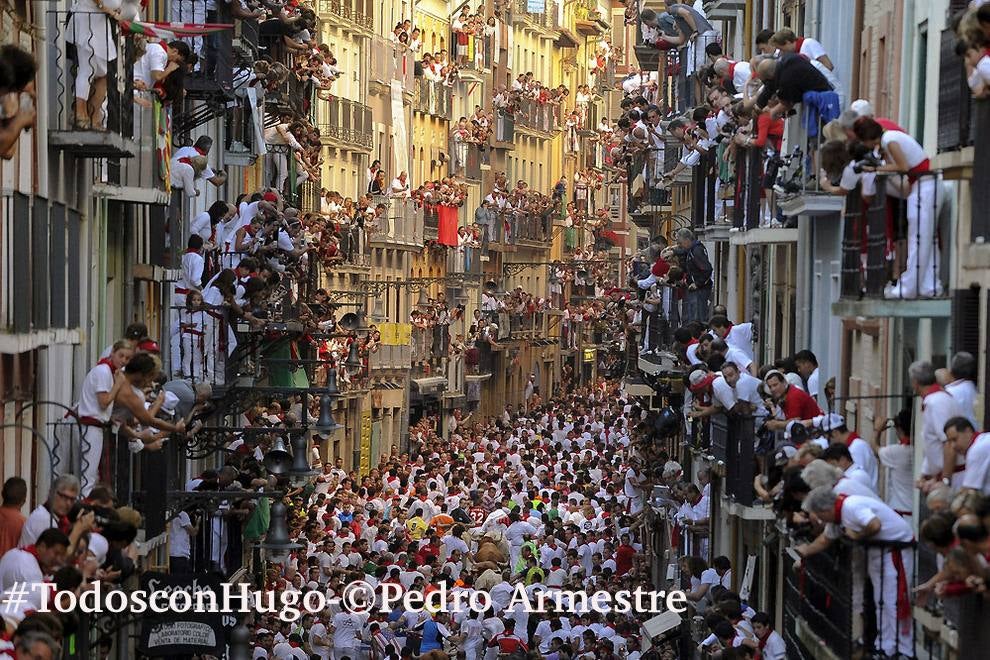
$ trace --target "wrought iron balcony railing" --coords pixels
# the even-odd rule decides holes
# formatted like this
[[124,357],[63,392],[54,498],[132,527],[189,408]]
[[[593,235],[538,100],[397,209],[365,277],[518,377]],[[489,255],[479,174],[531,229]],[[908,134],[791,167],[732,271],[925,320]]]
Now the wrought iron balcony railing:
[[[940,240],[939,217],[942,206],[942,174],[936,170],[916,177],[901,175],[878,176],[875,185],[875,194],[865,202],[859,186],[845,197],[841,294],[845,298],[863,298],[910,299],[947,297],[946,266],[951,261],[952,241]],[[886,193],[892,187],[911,187],[913,192],[905,201]]]
[[318,108],[319,130],[324,144],[337,145],[351,145],[364,150],[370,150],[373,145],[373,137],[372,112],[370,107],[355,101],[336,97],[319,104]]

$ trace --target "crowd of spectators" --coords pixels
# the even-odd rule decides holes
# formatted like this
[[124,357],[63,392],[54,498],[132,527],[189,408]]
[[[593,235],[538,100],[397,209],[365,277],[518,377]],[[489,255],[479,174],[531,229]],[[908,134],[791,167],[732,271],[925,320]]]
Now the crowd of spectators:
[[[982,559],[990,535],[987,518],[990,485],[990,436],[980,433],[975,414],[977,363],[971,353],[954,354],[947,368],[938,370],[927,362],[914,362],[908,371],[913,392],[923,403],[913,425],[911,409],[902,410],[891,420],[879,418],[859,436],[833,378],[823,383],[816,356],[808,349],[758,364],[757,329],[752,323],[733,323],[722,305],[684,305],[679,296],[690,295],[691,273],[706,259],[688,230],[679,230],[675,247],[657,239],[643,255],[651,272],[636,282],[639,299],[626,301],[626,326],[637,344],[634,352],[649,359],[669,353],[683,367],[685,392],[683,412],[691,436],[702,439],[708,416],[722,415],[751,430],[755,455],[753,465],[755,498],[774,508],[786,528],[799,565],[828,550],[843,536],[850,545],[854,614],[878,632],[864,642],[887,656],[913,653],[909,603],[922,605],[934,595],[943,598],[985,593],[987,575]],[[690,599],[713,635],[701,645],[709,649],[759,643],[754,613],[721,607],[718,558],[707,568],[707,470],[691,485],[671,489],[683,570],[692,576]],[[913,591],[915,544],[911,525],[915,487],[922,491],[921,541],[942,556],[937,573],[925,575]],[[921,445],[922,463],[916,466],[914,445]],[[866,582],[872,585],[872,603],[863,595]],[[719,616],[709,617],[711,607]]]
[[[459,651],[470,660],[494,654],[538,653],[560,657],[639,657],[642,652],[640,624],[651,614],[608,612],[531,612],[509,599],[518,584],[532,596],[543,590],[613,591],[651,585],[644,559],[643,498],[650,484],[644,467],[655,452],[643,438],[643,409],[621,396],[614,385],[604,383],[542,398],[534,386],[529,406],[486,421],[453,413],[440,430],[440,419],[428,416],[410,426],[410,453],[401,455],[395,445],[363,478],[325,463],[313,489],[289,496],[290,535],[307,550],[293,552],[284,563],[270,565],[266,587],[274,590],[319,591],[332,596],[357,579],[368,582],[376,594],[392,582],[405,591],[431,591],[443,584],[455,592],[484,591],[492,596],[492,610],[477,614],[466,611],[408,612],[398,608],[389,616],[332,609],[287,624],[270,615],[249,620],[256,657],[351,657],[398,658],[408,654],[450,656]],[[674,659],[677,653],[666,632],[651,640],[657,657]]]

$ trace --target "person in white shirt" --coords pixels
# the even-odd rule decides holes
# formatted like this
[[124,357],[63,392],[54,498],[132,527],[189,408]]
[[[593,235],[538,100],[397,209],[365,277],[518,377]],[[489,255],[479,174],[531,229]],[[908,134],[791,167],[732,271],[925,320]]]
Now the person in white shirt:
[[83,454],[82,477],[82,495],[87,495],[97,482],[100,460],[102,456],[105,431],[109,423],[114,402],[121,389],[126,386],[126,381],[122,376],[118,378],[118,371],[128,364],[133,353],[133,343],[127,340],[122,340],[113,344],[109,358],[101,359],[87,374],[81,386],[79,401],[76,410],[81,429]]
[[756,637],[761,660],[786,660],[786,644],[780,634],[773,630],[770,616],[764,612],[758,612],[752,618],[751,622]]
[[[711,321],[712,331],[718,338],[723,340],[730,348],[734,348],[743,352],[751,363],[756,357],[753,351],[753,323],[732,323],[726,316],[714,316]],[[738,365],[745,369],[745,365]]]
[[[976,416],[975,407],[977,396],[976,380],[978,376],[978,366],[975,358],[970,352],[960,351],[953,355],[948,370],[938,370],[944,373],[945,379],[939,378],[940,382],[944,383],[944,389],[958,402],[963,415],[967,417],[975,428],[979,426]],[[941,372],[936,376],[943,376]]]
[[915,484],[913,472],[913,462],[914,448],[910,442],[911,410],[905,409],[900,411],[894,420],[893,427],[898,437],[898,442],[880,447],[878,451],[879,463],[887,469],[886,503],[903,516],[912,517]]
[[801,377],[804,383],[803,389],[818,402],[821,407],[823,400],[823,395],[821,391],[819,367],[817,359],[812,351],[805,349],[795,354],[793,359],[795,364],[796,371]]
[[311,655],[322,660],[330,660],[332,650],[331,643],[331,639],[329,635],[327,626],[328,616],[328,609],[317,614],[317,618],[313,622],[309,629],[308,641],[310,649]]
[[842,470],[845,477],[858,482],[865,486],[875,493],[876,491],[876,481],[859,464],[855,463],[849,448],[844,443],[832,442],[825,450],[822,455],[822,459],[834,466]]
[[945,430],[947,441],[953,445],[957,456],[965,457],[966,467],[961,485],[962,490],[974,491],[990,496],[990,433],[977,433],[971,422],[966,417],[960,416],[951,419],[946,423]]
[[182,255],[180,277],[176,282],[172,298],[173,314],[173,320],[177,319],[175,307],[184,307],[186,302],[186,295],[192,290],[200,290],[203,285],[202,279],[205,266],[205,261],[201,253],[205,242],[199,234],[191,234],[188,240],[186,252]]
[[877,459],[871,444],[856,433],[848,429],[844,418],[836,412],[814,418],[811,422],[811,426],[824,434],[830,443],[836,443],[846,446],[853,462],[863,470],[870,477],[870,485],[873,490],[878,491],[879,469]]
[[0,558],[0,592],[4,592],[12,588],[17,583],[27,583],[29,589],[32,584],[39,584],[64,564],[69,544],[69,537],[57,528],[49,528],[41,533],[31,548],[25,549],[17,548],[9,550]]
[[935,370],[931,363],[923,361],[916,361],[910,365],[908,371],[912,386],[916,394],[922,398],[922,427],[921,431],[923,458],[920,473],[919,485],[925,493],[941,482],[957,488],[961,482],[965,462],[956,458],[953,446],[946,442],[944,429],[948,420],[964,414],[957,401],[937,384]]
[[[853,495],[837,496],[828,486],[812,489],[802,503],[802,508],[816,520],[840,526],[843,531],[835,530],[832,535],[844,534],[855,541],[869,541],[873,544],[867,547],[867,568],[873,586],[878,625],[877,650],[890,656],[900,653],[910,657],[914,654],[910,596],[913,571],[913,551],[909,544],[913,542],[914,536],[911,526],[896,512],[878,499]],[[906,584],[906,589],[898,588]]]
[[410,197],[410,186],[408,182],[408,174],[403,170],[398,176],[391,181],[389,188],[390,197]]
[[332,634],[332,657],[336,660],[340,660],[344,657],[356,658],[358,651],[358,639],[367,615],[358,614],[344,610],[334,615],[331,626]]
[[187,511],[183,510],[170,521],[168,533],[169,549],[169,569],[171,574],[187,574],[192,571],[191,558],[191,539],[197,531]]
[[782,53],[797,53],[812,61],[817,61],[830,71],[835,68],[821,43],[811,37],[798,37],[791,29],[785,28],[775,32],[768,42]]

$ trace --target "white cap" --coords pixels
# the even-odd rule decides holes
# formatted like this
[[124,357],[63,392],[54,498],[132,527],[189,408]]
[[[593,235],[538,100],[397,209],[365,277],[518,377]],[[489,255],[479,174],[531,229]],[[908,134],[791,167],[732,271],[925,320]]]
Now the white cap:
[[860,117],[874,117],[874,110],[872,104],[867,100],[863,99],[859,99],[850,104],[850,109]]
[[176,407],[180,401],[177,395],[169,391],[165,391],[164,401],[160,409],[170,416],[174,416]]
[[813,427],[821,432],[826,433],[838,428],[845,426],[845,421],[842,415],[834,412],[812,418]]
[[94,555],[94,557],[99,565],[102,565],[106,559],[109,548],[109,543],[107,539],[100,534],[94,533],[90,535],[89,541],[88,552]]

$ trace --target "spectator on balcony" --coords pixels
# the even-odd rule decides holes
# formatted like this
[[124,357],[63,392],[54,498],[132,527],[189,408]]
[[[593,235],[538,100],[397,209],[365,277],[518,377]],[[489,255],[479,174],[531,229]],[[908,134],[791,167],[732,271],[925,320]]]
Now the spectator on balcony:
[[774,33],[769,39],[769,44],[783,53],[797,53],[809,60],[817,61],[830,70],[834,70],[834,66],[821,43],[810,37],[797,37],[793,31],[786,27]]
[[974,428],[979,426],[976,416],[975,408],[978,394],[976,383],[978,376],[978,366],[975,358],[971,353],[964,351],[959,351],[952,356],[949,369],[941,369],[936,372],[937,380],[943,387],[958,403],[963,415],[970,421]]
[[914,653],[910,598],[914,553],[910,546],[914,538],[910,525],[890,507],[877,499],[854,495],[836,495],[828,486],[812,489],[803,502],[801,507],[815,519],[840,526],[847,537],[855,541],[869,541],[871,545],[867,547],[867,569],[874,588],[874,598],[878,631],[875,649],[890,656],[900,653],[911,657]]
[[713,284],[712,279],[713,270],[705,246],[695,238],[694,233],[684,227],[677,231],[676,236],[678,243],[675,253],[683,263],[687,286],[685,297],[682,321],[686,323],[692,321],[707,321],[709,314],[710,297]]
[[[199,194],[195,186],[195,182],[200,179],[208,181],[216,187],[223,185],[228,178],[224,171],[215,172],[201,160],[196,160],[194,165],[193,159],[207,159],[213,144],[213,139],[205,135],[199,137],[193,145],[178,148],[172,155],[170,167],[173,174],[172,187],[184,190],[186,196],[195,196]],[[176,176],[177,168],[182,184],[177,186],[173,176]],[[192,186],[189,184],[191,176]]]
[[[827,79],[806,59],[796,54],[784,54],[780,59],[765,59],[758,64],[757,72],[759,77],[763,82],[763,91],[753,100],[758,108],[766,108],[774,118],[786,116],[789,111],[796,105],[803,102],[807,94],[812,92],[822,94],[834,91]],[[838,109],[838,98],[836,94],[834,106]],[[829,121],[835,117],[830,117],[822,123]]]
[[893,174],[896,190],[887,193],[906,200],[907,232],[908,244],[906,266],[896,283],[885,287],[884,296],[890,298],[907,298],[941,296],[942,287],[939,277],[939,252],[935,230],[941,203],[941,176],[929,174],[930,166],[928,157],[920,143],[906,133],[884,129],[876,120],[864,117],[856,121],[854,128],[857,137],[868,148],[881,150],[885,163],[879,167],[865,166],[864,171]]
[[65,41],[74,45],[76,50],[76,63],[74,115],[75,127],[80,130],[101,129],[105,127],[104,104],[107,98],[107,77],[110,64],[117,59],[117,39],[114,27],[116,21],[120,19],[121,0],[76,0],[71,7]]
[[113,404],[124,383],[123,378],[118,376],[118,370],[127,365],[133,355],[134,347],[130,340],[121,340],[114,344],[108,358],[101,359],[87,374],[82,383],[79,400],[76,406],[77,418],[81,426],[82,484],[82,493],[87,496],[98,480],[99,463],[102,455],[105,432],[110,420]]
[[203,294],[198,290],[192,289],[185,297],[185,305],[174,318],[171,329],[171,350],[172,374],[174,378],[186,379],[196,382],[211,382],[207,375],[207,353],[211,353],[216,343],[215,338],[208,336],[211,326],[208,315],[203,306]]
[[743,93],[752,78],[752,70],[749,62],[743,61],[734,61],[724,57],[720,57],[713,63],[713,69],[715,73],[721,81],[723,86],[733,94],[739,93]]
[[764,377],[764,382],[768,391],[776,401],[777,409],[774,419],[767,422],[767,427],[771,430],[785,430],[791,421],[811,419],[823,413],[815,401],[798,386],[791,385],[784,374],[776,369],[772,369]]
[[916,361],[909,366],[908,372],[912,387],[916,395],[922,398],[922,426],[923,458],[918,486],[924,492],[928,492],[940,484],[956,488],[960,486],[964,477],[965,465],[956,455],[952,444],[948,442],[944,430],[947,423],[952,418],[964,415],[957,401],[947,392],[937,384],[935,370],[931,363],[923,361]]
[[391,182],[389,186],[389,195],[392,197],[408,198],[410,195],[410,186],[408,182],[408,175],[405,171],[401,171]]
[[372,195],[383,195],[387,194],[387,187],[385,171],[380,169],[376,171],[373,179],[369,185],[367,192]]
[[990,56],[985,48],[970,42],[962,38],[956,45],[956,54],[963,58],[966,69],[967,81],[974,98],[986,98],[990,93]]
[[949,419],[944,428],[947,442],[952,444],[957,456],[965,458],[966,468],[960,487],[962,492],[978,492],[985,496],[990,496],[990,433],[978,433],[974,425],[965,417],[960,416]]
[[713,316],[709,324],[714,334],[725,341],[729,346],[742,352],[751,363],[754,359],[753,340],[753,323],[732,324],[726,316]]
[[694,6],[666,0],[666,12],[676,21],[679,32],[687,37],[689,43],[688,56],[688,68],[686,72],[689,75],[705,66],[705,50],[708,45],[718,40],[718,32],[708,20],[704,13]]
[[281,193],[285,192],[285,186],[288,180],[289,173],[287,152],[299,152],[304,149],[290,130],[290,125],[293,116],[289,113],[283,111],[275,125],[265,129],[265,140],[266,144],[275,146],[271,154],[275,165],[274,178],[272,182],[274,188]]
[[37,66],[33,56],[25,51],[12,45],[0,46],[0,124],[0,156],[6,160],[12,159],[22,131],[32,126],[36,117],[34,79]]

